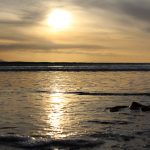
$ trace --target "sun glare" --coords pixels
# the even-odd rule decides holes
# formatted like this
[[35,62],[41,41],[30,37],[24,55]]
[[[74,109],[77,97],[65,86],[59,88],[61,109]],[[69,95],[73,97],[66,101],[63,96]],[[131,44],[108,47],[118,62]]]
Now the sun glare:
[[57,30],[61,30],[67,28],[68,28],[71,23],[71,15],[68,11],[61,9],[56,9],[52,11],[48,16],[48,25],[52,27],[53,29]]

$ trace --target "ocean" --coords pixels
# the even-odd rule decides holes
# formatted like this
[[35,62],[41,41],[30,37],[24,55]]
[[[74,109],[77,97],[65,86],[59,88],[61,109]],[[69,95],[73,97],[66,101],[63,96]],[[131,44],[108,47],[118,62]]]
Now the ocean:
[[[117,106],[130,106],[132,102],[137,102],[146,105],[150,105],[150,64],[124,64],[124,69],[120,64],[110,65],[105,64],[94,66],[86,65],[79,66],[82,64],[73,66],[64,64],[62,65],[59,64],[51,66],[44,66],[50,69],[34,69],[34,66],[28,66],[29,69],[24,69],[26,66],[0,66],[0,108],[0,150],[22,150],[26,149],[45,150],[150,150],[150,111],[144,112],[140,110],[130,110],[128,107],[115,112],[112,112],[107,108]],[[52,68],[59,68],[57,69],[51,69]]]

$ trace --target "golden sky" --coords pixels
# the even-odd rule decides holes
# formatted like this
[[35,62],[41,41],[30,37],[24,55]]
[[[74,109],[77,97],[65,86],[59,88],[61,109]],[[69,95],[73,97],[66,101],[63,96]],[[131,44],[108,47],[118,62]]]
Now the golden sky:
[[9,61],[39,61],[62,62],[150,62],[150,41],[149,43],[150,35],[150,0],[74,0],[0,0],[0,60]]

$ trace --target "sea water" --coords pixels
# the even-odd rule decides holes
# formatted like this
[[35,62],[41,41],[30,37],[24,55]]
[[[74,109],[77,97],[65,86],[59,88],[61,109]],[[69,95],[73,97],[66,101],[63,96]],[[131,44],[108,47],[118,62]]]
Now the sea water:
[[107,72],[97,71],[99,72],[75,72],[58,71],[44,72],[9,72],[0,72],[0,150],[34,149],[39,150],[43,149],[62,150],[72,150],[76,149],[95,150],[123,150],[137,150],[150,149],[150,112],[132,111],[128,109],[124,109],[117,112],[111,112],[105,108],[121,105],[125,105],[129,106],[133,101],[139,102],[145,105],[150,105],[150,72],[146,72],[136,71],[132,72],[128,71],[120,72],[113,71]]

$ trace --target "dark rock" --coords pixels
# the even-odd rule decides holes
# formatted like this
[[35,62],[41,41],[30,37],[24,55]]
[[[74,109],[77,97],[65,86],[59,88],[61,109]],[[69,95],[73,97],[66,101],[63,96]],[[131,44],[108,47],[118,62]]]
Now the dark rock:
[[125,105],[121,106],[119,106],[109,107],[105,109],[109,109],[110,112],[117,112],[124,108],[129,108],[131,110],[140,110],[144,112],[149,111],[150,111],[150,106],[143,105],[137,102],[131,102],[133,103],[129,106],[123,106]]
[[143,107],[145,106],[141,104],[136,102],[132,102],[132,103],[129,107],[130,110],[138,110],[142,108]]
[[150,111],[150,106],[142,106],[141,109],[143,112]]
[[132,102],[131,106],[129,106],[130,110],[139,110],[139,109],[144,112],[146,111],[150,111],[150,106],[146,106],[136,102]]
[[113,107],[109,107],[110,112],[117,112],[121,110],[119,109],[127,108],[129,106],[117,106]]

